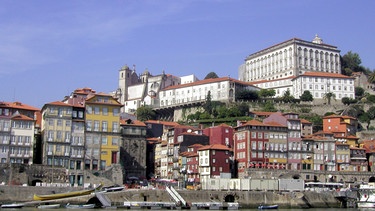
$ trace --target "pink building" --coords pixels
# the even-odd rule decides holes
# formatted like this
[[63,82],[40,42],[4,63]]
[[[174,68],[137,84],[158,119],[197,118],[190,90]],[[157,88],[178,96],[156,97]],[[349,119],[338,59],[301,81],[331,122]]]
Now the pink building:
[[288,137],[287,135],[288,145],[288,149],[287,147],[288,155],[288,164],[287,169],[294,170],[300,170],[301,168],[301,149],[302,145],[301,138],[301,130],[302,132],[301,124],[301,119],[299,119],[299,117],[297,113],[285,113],[277,112],[264,119],[264,123],[274,122],[287,127],[288,131]]

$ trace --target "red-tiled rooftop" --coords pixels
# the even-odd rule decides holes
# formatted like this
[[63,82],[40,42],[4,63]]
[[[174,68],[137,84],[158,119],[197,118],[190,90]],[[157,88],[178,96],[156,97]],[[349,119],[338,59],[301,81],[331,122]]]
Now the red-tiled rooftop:
[[35,120],[25,115],[19,114],[18,114],[14,116],[13,115],[12,120],[20,120],[29,121],[33,121]]
[[297,78],[301,76],[307,76],[318,77],[322,77],[339,78],[354,78],[349,76],[348,76],[337,73],[322,72],[318,72],[308,71],[310,72],[306,72],[296,77]]
[[226,77],[223,77],[219,78],[211,78],[198,81],[190,83],[185,84],[181,84],[167,87],[162,90],[163,91],[167,90],[171,90],[181,88],[194,86],[206,84],[227,81],[235,82],[235,83],[249,86],[253,86],[251,83],[238,80],[234,79],[235,78]]
[[9,108],[18,109],[34,111],[38,111],[41,110],[37,108],[26,104],[24,104],[20,102],[9,102],[1,101],[0,103],[0,107],[5,108]]
[[149,120],[145,121],[146,125],[147,123],[156,124],[160,124],[168,126],[173,126],[171,127],[179,125],[179,123],[175,122],[166,121],[156,120]]
[[219,144],[213,144],[211,145],[207,145],[202,147],[198,149],[198,151],[205,150],[210,150],[208,149],[215,150],[226,150],[231,151],[233,150],[225,145]]

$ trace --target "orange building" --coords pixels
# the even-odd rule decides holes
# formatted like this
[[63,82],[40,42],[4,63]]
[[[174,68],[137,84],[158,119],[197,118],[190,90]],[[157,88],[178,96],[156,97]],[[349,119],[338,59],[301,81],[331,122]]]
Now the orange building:
[[328,132],[332,132],[336,136],[340,136],[345,137],[349,135],[355,135],[356,131],[357,131],[358,121],[356,118],[349,116],[345,116],[337,115],[333,114],[328,116],[323,117],[323,132],[327,133]]

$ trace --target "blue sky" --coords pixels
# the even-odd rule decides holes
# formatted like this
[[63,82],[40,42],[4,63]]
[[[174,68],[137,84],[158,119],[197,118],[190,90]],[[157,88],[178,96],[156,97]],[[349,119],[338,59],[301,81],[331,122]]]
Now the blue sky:
[[139,74],[147,68],[153,75],[161,74],[163,70],[167,73],[179,76],[194,74],[201,80],[211,71],[216,72],[220,77],[227,76],[238,78],[238,67],[243,63],[246,56],[260,50],[295,37],[311,41],[317,33],[325,43],[336,46],[341,50],[341,56],[350,51],[360,54],[362,65],[371,69],[375,69],[374,51],[375,47],[375,1],[371,0],[354,1],[344,0],[257,0],[107,0],[92,0],[86,1],[66,0],[62,1],[40,0],[0,0],[0,101],[17,101],[40,108],[46,103],[60,100],[77,88],[89,87],[99,92],[110,92],[118,87],[118,70],[125,65],[131,66],[136,65],[136,70]]

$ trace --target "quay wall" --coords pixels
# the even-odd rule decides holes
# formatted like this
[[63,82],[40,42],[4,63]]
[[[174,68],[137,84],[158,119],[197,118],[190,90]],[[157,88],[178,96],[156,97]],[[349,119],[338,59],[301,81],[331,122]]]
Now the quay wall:
[[[296,192],[246,191],[216,191],[200,190],[196,191],[192,190],[177,190],[184,199],[188,202],[232,202],[230,201],[238,202],[242,208],[255,208],[260,204],[277,204],[282,208],[336,208],[340,207],[340,203],[334,196],[334,192],[320,192],[320,193],[308,191]],[[58,193],[76,190],[78,188],[66,187],[46,187],[24,186],[0,186],[0,203],[21,202],[25,202],[27,206],[34,206],[41,203],[40,201],[33,201],[33,194],[45,194]],[[171,198],[165,190],[161,189],[147,190],[129,189],[122,191],[105,193],[110,200],[113,206],[121,206],[126,201],[138,201],[161,202],[172,202]],[[52,202],[55,202],[63,204],[70,203],[86,203],[90,201],[97,200],[94,194],[83,196],[56,200]]]

